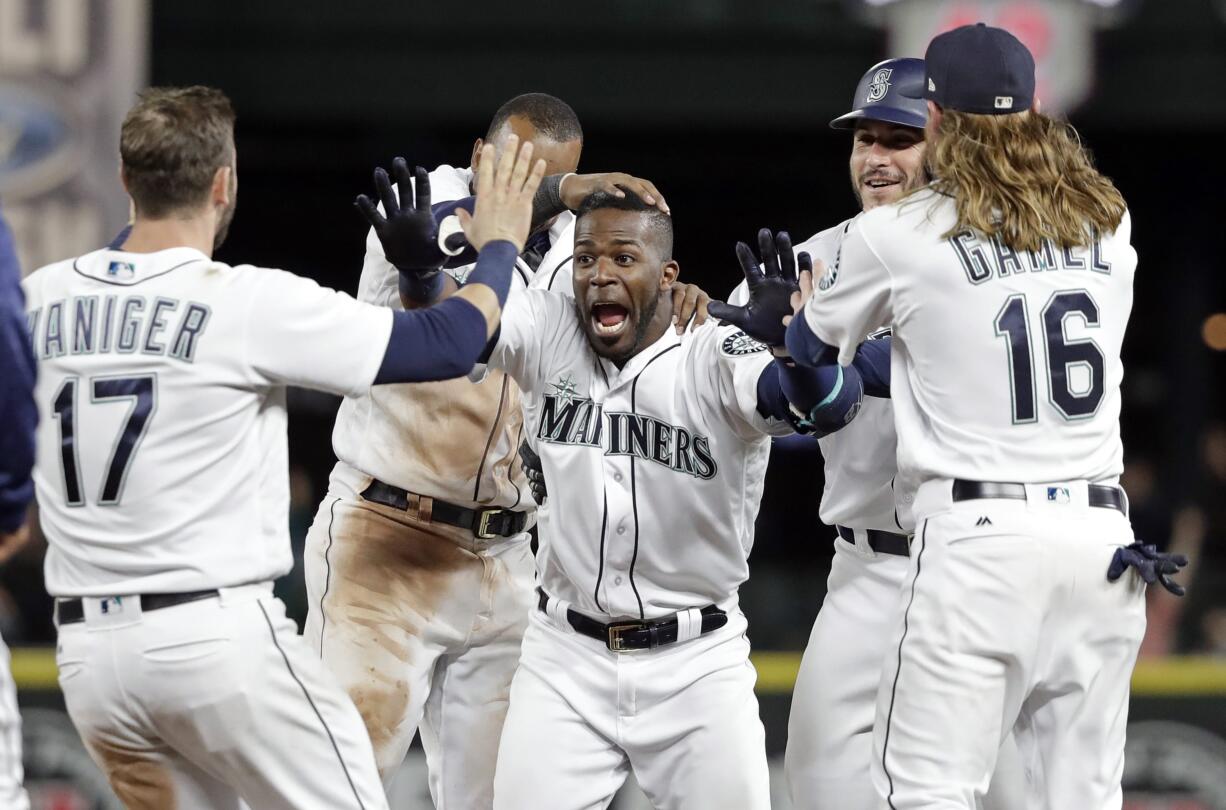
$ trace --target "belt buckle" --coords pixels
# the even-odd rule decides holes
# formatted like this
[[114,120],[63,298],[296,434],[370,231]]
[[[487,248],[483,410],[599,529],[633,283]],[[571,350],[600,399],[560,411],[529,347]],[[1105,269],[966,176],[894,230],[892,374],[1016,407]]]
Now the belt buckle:
[[640,629],[642,625],[636,621],[632,623],[627,623],[611,624],[607,626],[607,635],[606,646],[611,651],[617,653],[633,651],[630,648],[626,647],[622,635],[627,632]]
[[489,540],[499,536],[497,533],[489,531],[489,523],[493,516],[500,514],[505,510],[497,509],[486,509],[481,511],[474,534],[476,538]]

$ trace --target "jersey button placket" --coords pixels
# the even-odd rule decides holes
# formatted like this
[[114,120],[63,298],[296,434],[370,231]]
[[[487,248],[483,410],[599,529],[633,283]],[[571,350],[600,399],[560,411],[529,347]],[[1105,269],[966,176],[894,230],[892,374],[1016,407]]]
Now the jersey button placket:
[[621,590],[626,583],[633,550],[632,534],[634,502],[630,484],[629,458],[621,455],[605,455],[608,508],[608,533],[606,541],[604,590],[614,589],[612,602],[606,599],[605,608],[614,615],[637,615],[637,601],[632,593],[626,593]]

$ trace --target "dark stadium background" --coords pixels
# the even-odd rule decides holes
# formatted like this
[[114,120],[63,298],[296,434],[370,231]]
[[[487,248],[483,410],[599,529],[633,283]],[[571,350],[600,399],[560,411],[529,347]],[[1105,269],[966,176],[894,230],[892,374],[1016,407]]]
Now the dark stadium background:
[[[848,135],[828,130],[828,120],[846,111],[861,73],[890,54],[886,29],[871,23],[852,0],[638,0],[506,3],[484,0],[450,3],[305,0],[150,3],[149,52],[150,84],[215,84],[233,97],[238,113],[239,207],[221,261],[282,267],[352,293],[357,288],[366,229],[351,201],[370,189],[370,170],[400,155],[422,165],[466,165],[473,143],[503,100],[525,91],[553,92],[575,107],[587,135],[580,171],[622,170],[654,180],[672,205],[681,275],[719,298],[739,280],[732,247],[766,225],[803,238],[856,213],[847,175]],[[1226,808],[1226,313],[1226,273],[1226,90],[1226,0],[1121,0],[1116,24],[1090,34],[1094,79],[1089,98],[1068,115],[1130,204],[1138,264],[1134,310],[1125,344],[1123,433],[1133,521],[1141,538],[1193,551],[1189,598],[1180,602],[1160,591],[1150,596],[1150,631],[1134,683],[1133,720],[1182,724],[1130,734],[1129,808]],[[792,671],[824,592],[833,532],[817,518],[822,461],[811,441],[778,445],[768,474],[748,584],[741,590],[756,649],[784,653],[756,657],[770,750],[781,750]],[[290,524],[298,544],[327,486],[336,398],[292,391],[290,437],[295,500]],[[17,647],[51,643],[50,605],[41,586],[41,554],[36,545],[0,572],[0,603],[12,596],[3,635]],[[18,674],[23,707],[58,704],[54,676],[16,652]],[[1189,749],[1215,751],[1223,767],[1195,777],[1162,764]],[[1083,7],[1088,0],[966,0],[967,8]],[[294,612],[302,614],[300,571],[279,586]],[[1166,804],[1167,797],[1196,793],[1200,804]],[[1196,742],[1201,729],[1220,738]]]

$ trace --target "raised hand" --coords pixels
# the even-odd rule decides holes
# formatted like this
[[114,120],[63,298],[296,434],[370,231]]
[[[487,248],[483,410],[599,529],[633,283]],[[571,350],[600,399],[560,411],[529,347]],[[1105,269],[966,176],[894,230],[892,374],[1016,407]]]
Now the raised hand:
[[710,302],[708,309],[711,316],[738,326],[752,338],[773,347],[784,346],[786,330],[784,319],[794,315],[793,296],[802,290],[797,277],[797,265],[801,274],[812,274],[812,264],[809,254],[802,252],[797,259],[794,255],[790,236],[784,231],[775,236],[769,229],[760,229],[758,236],[761,264],[751,248],[743,242],[737,242],[736,250],[749,291],[749,303],[740,307],[717,301]]
[[1184,554],[1159,552],[1154,544],[1146,544],[1138,540],[1128,546],[1119,548],[1115,551],[1107,572],[1108,580],[1114,582],[1130,567],[1135,569],[1139,576],[1149,585],[1157,583],[1176,596],[1183,596],[1186,592],[1185,587],[1171,580],[1170,576],[1177,573],[1188,564],[1188,559]]
[[520,145],[517,135],[509,135],[500,156],[496,155],[494,147],[488,143],[483,146],[477,177],[477,191],[473,214],[459,208],[456,213],[469,244],[478,251],[489,241],[506,240],[515,244],[518,253],[522,251],[531,225],[533,198],[544,174],[545,164],[543,160],[532,162],[533,146],[529,141]]
[[374,171],[374,185],[383,209],[381,214],[375,203],[365,195],[359,195],[355,202],[363,217],[370,223],[382,245],[387,258],[400,272],[426,276],[437,272],[446,258],[438,248],[437,229],[431,210],[431,192],[428,174],[424,168],[416,167],[411,174],[404,157],[393,160],[392,171],[397,187],[394,192],[388,174],[382,167]]

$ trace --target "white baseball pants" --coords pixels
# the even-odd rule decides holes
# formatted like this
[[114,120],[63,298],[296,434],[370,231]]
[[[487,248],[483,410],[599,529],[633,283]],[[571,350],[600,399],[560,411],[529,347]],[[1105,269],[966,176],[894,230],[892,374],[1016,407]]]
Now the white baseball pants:
[[764,732],[754,691],[756,673],[751,663],[744,615],[733,608],[726,626],[694,639],[644,651],[613,653],[603,644],[534,609],[525,638],[521,663],[512,684],[510,707],[503,732],[495,782],[493,810],[586,810],[606,807],[631,770],[656,810],[769,810],[769,785]]
[[304,566],[310,607],[303,635],[355,703],[369,731],[380,772],[387,783],[395,775],[420,725],[431,794],[437,810],[488,810],[492,801],[494,769],[513,674],[533,597],[534,561],[526,534],[511,539],[476,540],[470,531],[442,524],[422,523],[403,511],[363,500],[355,491],[365,486],[339,464],[307,538]]
[[[875,553],[861,537],[856,545],[837,537],[825,600],[813,626],[793,692],[784,769],[795,810],[876,810],[881,804],[871,778],[872,738],[878,688],[888,653],[893,652],[895,609],[910,567],[908,557]],[[1021,810],[1023,781],[1015,746],[1010,735],[1003,746],[984,806],[987,810]]]
[[950,481],[932,481],[922,485],[914,504],[920,527],[912,546],[912,563],[894,633],[894,650],[879,689],[874,737],[873,776],[878,793],[889,810],[964,810],[977,808],[986,791],[1002,739],[1013,728],[1024,769],[1030,808],[1053,810],[1118,810],[1122,804],[1121,785],[1130,678],[1145,627],[1144,585],[1133,571],[1114,584],[1105,574],[1115,549],[1134,540],[1126,515],[1110,508],[1088,506],[1086,482],[1026,486],[1028,500],[982,499],[952,502]]
[[29,810],[29,800],[23,788],[23,775],[21,722],[16,699],[16,691],[10,670],[10,654],[4,642],[0,638],[0,806],[9,810]]
[[57,652],[60,684],[70,716],[89,752],[125,805],[136,810],[234,810],[246,806],[263,810],[385,810],[387,805],[368,737],[356,710],[299,636],[268,584],[222,590],[221,596],[142,613],[137,597],[124,598],[121,609],[111,600],[104,614],[100,599],[84,599],[86,620],[59,627]]

